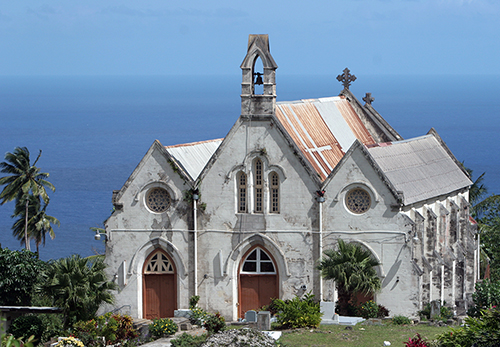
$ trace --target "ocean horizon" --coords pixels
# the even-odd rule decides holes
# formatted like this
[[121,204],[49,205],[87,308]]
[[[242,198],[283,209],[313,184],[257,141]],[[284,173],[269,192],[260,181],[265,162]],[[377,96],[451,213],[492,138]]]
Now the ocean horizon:
[[[90,227],[101,227],[112,211],[112,191],[120,189],[154,141],[159,140],[164,146],[224,137],[240,115],[241,74],[223,76],[0,76],[0,156],[13,151],[15,147],[28,147],[33,162],[41,149],[42,155],[37,166],[50,174],[49,180],[56,188],[55,193],[48,193],[51,199],[46,213],[59,219],[62,226],[54,228],[56,237],[53,241],[47,234],[46,247],[40,246],[40,259],[47,260],[78,254],[85,256],[104,252],[104,241],[95,241]],[[445,75],[433,76],[372,75],[359,77],[349,88],[360,101],[369,91],[375,99],[372,105],[405,139],[425,135],[431,128],[435,128],[457,159],[474,171],[474,178],[486,171],[485,184],[491,193],[500,194],[500,155],[498,149],[500,129],[500,104],[496,101],[500,91],[500,76]],[[338,95],[343,88],[334,76],[282,76],[277,73],[277,101],[287,101]],[[12,235],[14,202],[0,206],[0,245],[12,249],[21,249],[19,242]]]

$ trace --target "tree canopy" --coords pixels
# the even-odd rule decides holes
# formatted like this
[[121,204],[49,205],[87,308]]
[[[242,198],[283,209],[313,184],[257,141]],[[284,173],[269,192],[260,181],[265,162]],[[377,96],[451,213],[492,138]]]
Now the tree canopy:
[[381,264],[373,257],[371,252],[365,249],[360,245],[353,243],[345,243],[342,239],[338,239],[338,250],[328,250],[324,251],[325,257],[321,259],[317,267],[321,272],[322,277],[326,279],[330,279],[335,281],[339,295],[339,308],[340,314],[346,315],[349,303],[353,296],[357,293],[369,294],[377,292],[381,289],[381,282],[376,272],[375,267]]
[[[42,152],[41,149],[33,165],[30,162],[30,151],[25,147],[16,147],[12,153],[7,152],[5,156],[5,161],[0,163],[1,172],[8,175],[0,178],[0,186],[5,186],[0,194],[0,205],[13,200],[16,200],[16,211],[15,216],[19,216],[19,206],[24,206],[24,242],[26,249],[30,249],[28,230],[30,219],[41,212],[45,213],[45,208],[49,202],[49,198],[47,193],[46,188],[54,191],[55,187],[47,180],[49,174],[40,171],[36,164],[40,158]],[[35,235],[35,230],[42,232],[53,231],[49,224],[47,225],[48,218],[41,218],[43,215],[38,215],[43,221],[38,220],[38,226],[31,231]],[[38,211],[34,211],[30,216],[30,201],[33,202],[32,196],[43,200],[45,207],[41,210],[39,206]],[[38,238],[44,240],[45,236]],[[56,224],[55,220],[51,222]]]
[[64,319],[64,323],[67,328],[77,321],[82,321],[93,319],[99,307],[103,303],[110,303],[114,300],[111,291],[117,287],[113,282],[108,281],[105,272],[104,256],[96,256],[83,258],[78,255],[73,256],[50,262],[48,268],[43,275],[43,280],[38,288],[39,292],[53,299],[53,305],[63,308]]
[[46,263],[38,259],[35,253],[25,250],[18,251],[5,248],[0,248],[0,305],[15,306],[22,305],[27,306],[31,305],[33,297],[33,289],[37,283],[41,274],[45,269]]

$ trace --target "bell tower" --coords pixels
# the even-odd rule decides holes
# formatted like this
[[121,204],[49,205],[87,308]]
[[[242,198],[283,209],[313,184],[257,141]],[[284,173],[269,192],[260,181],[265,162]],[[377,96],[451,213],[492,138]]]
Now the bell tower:
[[[249,35],[247,55],[241,65],[242,74],[241,111],[243,117],[267,116],[273,115],[275,111],[276,95],[276,90],[275,71],[278,67],[270,53],[269,39],[267,34],[265,35]],[[257,71],[261,63],[263,71]]]

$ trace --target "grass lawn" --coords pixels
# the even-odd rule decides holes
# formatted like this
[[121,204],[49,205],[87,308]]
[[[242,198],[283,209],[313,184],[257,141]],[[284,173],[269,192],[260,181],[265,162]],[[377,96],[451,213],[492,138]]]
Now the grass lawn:
[[280,341],[290,347],[300,346],[323,347],[331,346],[340,347],[373,347],[384,346],[384,341],[389,341],[392,346],[401,346],[417,333],[427,340],[433,340],[439,334],[448,330],[448,327],[433,327],[425,325],[405,326],[399,326],[390,324],[381,326],[371,326],[358,324],[352,327],[354,330],[346,330],[346,326],[336,325],[323,325],[316,329],[303,329],[288,331],[284,331]]

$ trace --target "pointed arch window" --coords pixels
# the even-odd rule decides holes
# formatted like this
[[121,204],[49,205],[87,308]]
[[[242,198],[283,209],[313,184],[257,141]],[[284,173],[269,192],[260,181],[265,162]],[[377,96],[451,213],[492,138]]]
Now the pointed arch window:
[[171,261],[163,252],[158,250],[155,254],[154,253],[145,265],[144,273],[155,274],[174,273],[174,269],[173,265]]
[[263,213],[263,174],[262,162],[260,159],[256,159],[254,163],[254,209],[256,213]]
[[279,186],[279,177],[277,173],[273,171],[270,175],[270,211],[272,213],[279,213],[280,211],[280,207]]
[[237,199],[238,203],[238,207],[237,212],[240,213],[246,213],[247,211],[247,176],[244,172],[239,172],[237,176],[238,195]]
[[276,272],[274,264],[271,258],[264,250],[260,248],[256,248],[249,254],[243,263],[241,273],[258,274],[275,274]]

